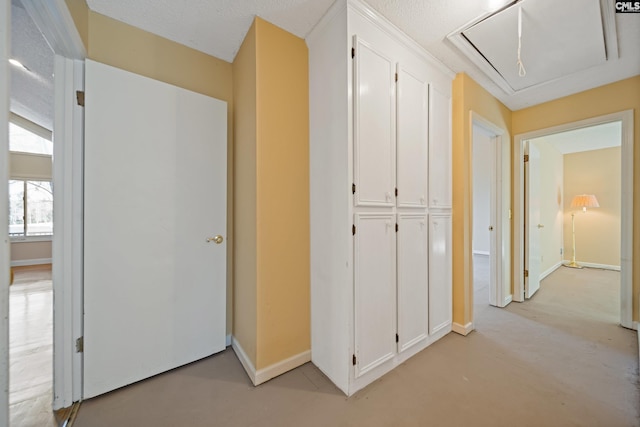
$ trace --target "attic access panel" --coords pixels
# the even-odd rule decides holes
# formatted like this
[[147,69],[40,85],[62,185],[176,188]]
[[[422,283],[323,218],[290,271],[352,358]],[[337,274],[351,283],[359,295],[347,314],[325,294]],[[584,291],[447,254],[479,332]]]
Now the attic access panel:
[[[606,53],[600,4],[598,0],[521,0],[477,23],[461,33],[502,77],[513,90],[517,91],[553,80],[606,62]],[[522,77],[518,75],[517,59],[518,37],[518,8],[522,8],[522,36],[521,57],[526,69],[526,76]]]

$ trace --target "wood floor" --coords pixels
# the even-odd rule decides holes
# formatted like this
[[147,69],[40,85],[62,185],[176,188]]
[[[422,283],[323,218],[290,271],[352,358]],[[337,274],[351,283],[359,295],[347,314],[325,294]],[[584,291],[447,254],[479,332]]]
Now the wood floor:
[[9,395],[10,427],[57,427],[65,415],[63,411],[55,415],[52,410],[53,318],[53,299],[51,275],[51,265],[14,268],[14,281],[10,288],[10,376]]
[[[230,349],[206,359],[87,401],[82,404],[74,427],[131,426],[306,426],[448,426],[473,427],[526,426],[539,427],[592,426],[619,427],[640,425],[640,391],[638,385],[638,345],[636,332],[618,326],[619,273],[592,269],[576,270],[561,268],[544,280],[537,294],[527,303],[513,303],[504,309],[489,307],[486,287],[479,282],[476,287],[475,321],[477,330],[466,337],[452,333],[350,398],[346,398],[311,362],[257,387],[252,386],[235,354]],[[476,262],[476,269],[484,268]]]

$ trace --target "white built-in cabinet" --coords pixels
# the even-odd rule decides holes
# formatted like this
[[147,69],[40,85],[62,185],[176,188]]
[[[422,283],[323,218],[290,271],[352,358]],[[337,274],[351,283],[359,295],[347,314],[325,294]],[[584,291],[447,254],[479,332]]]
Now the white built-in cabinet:
[[451,331],[452,317],[451,259],[451,86],[453,74],[393,26],[360,1],[338,0],[308,37],[310,73],[310,162],[312,361],[346,394],[351,395]]

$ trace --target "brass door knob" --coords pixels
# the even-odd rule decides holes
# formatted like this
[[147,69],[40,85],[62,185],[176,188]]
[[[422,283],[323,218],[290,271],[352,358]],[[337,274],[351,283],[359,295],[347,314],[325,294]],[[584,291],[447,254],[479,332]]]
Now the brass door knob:
[[213,237],[210,237],[206,239],[207,243],[214,242],[217,244],[221,244],[223,242],[223,238],[221,235],[217,235]]
[[541,229],[539,228],[544,228],[544,225],[543,224],[539,224],[538,223],[537,228]]

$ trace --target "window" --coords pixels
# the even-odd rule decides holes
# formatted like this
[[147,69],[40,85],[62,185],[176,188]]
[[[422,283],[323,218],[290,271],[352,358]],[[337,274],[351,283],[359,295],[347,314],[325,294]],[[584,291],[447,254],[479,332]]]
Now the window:
[[9,180],[9,235],[13,237],[41,236],[53,234],[53,196],[52,183],[48,181]]
[[52,155],[53,149],[53,145],[52,141],[41,136],[25,128],[11,122],[9,124],[9,146],[10,151],[31,153],[36,154],[41,154]]

